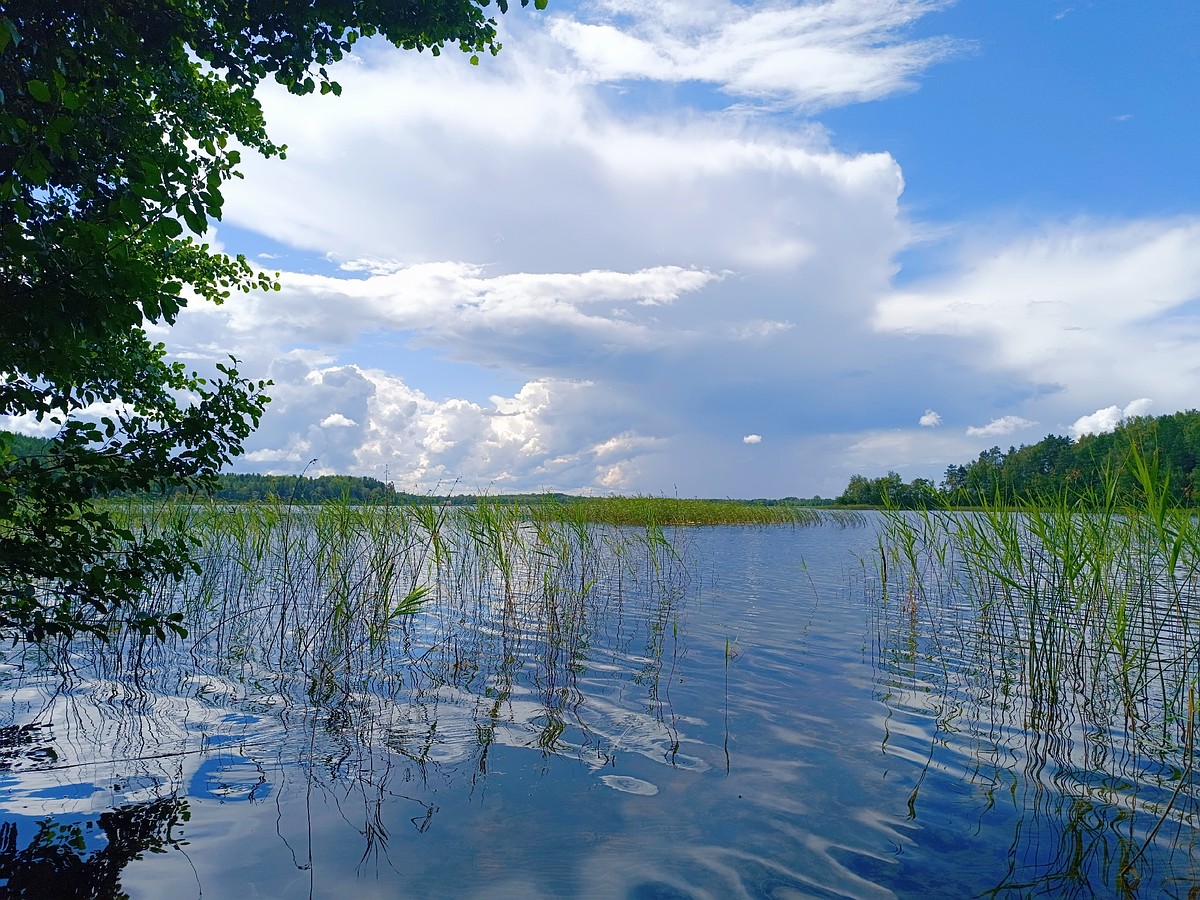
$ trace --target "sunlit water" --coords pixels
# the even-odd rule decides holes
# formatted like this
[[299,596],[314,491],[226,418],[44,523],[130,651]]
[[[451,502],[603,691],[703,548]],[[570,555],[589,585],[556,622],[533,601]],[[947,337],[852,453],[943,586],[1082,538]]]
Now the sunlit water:
[[974,618],[967,605],[912,610],[880,596],[874,521],[861,527],[698,528],[675,535],[686,572],[639,571],[592,587],[585,602],[565,603],[549,623],[541,598],[490,596],[482,602],[434,603],[394,631],[374,670],[361,662],[325,669],[321,679],[225,645],[220,664],[179,651],[148,651],[135,679],[84,653],[66,679],[14,660],[6,670],[0,725],[0,870],[10,896],[251,897],[908,897],[1048,894],[1058,896],[1193,896],[1199,885],[1194,774],[1134,753],[1116,758],[1081,725],[1050,735],[1027,729],[1023,702],[989,680],[996,660],[971,657]]

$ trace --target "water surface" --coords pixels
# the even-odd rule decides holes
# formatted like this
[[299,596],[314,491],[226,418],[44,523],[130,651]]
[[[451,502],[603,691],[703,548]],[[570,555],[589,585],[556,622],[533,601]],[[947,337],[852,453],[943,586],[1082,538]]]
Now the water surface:
[[[97,650],[79,650],[56,672],[14,653],[4,673],[0,730],[0,870],[10,896],[106,896],[122,891],[132,897],[841,897],[1189,895],[1197,889],[1195,777],[1132,744],[1121,754],[1091,735],[1085,717],[1053,730],[1030,729],[1028,700],[997,682],[995,648],[982,640],[971,604],[950,599],[917,607],[885,594],[877,576],[876,520],[857,527],[689,528],[672,535],[679,557],[612,544],[590,561],[522,562],[504,579],[490,568],[450,570],[421,613],[391,626],[384,641],[353,656],[305,637],[303,662],[275,638],[279,610],[239,612],[240,631],[224,625],[179,647],[147,647],[121,662]],[[266,578],[256,589],[280,600],[282,583]]]

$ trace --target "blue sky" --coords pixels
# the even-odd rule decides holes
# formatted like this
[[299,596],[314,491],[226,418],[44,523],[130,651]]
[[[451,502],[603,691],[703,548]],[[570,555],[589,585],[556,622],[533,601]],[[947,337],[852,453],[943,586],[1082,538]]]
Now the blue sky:
[[290,146],[287,161],[249,160],[230,190],[216,241],[281,274],[280,294],[234,298],[222,308],[194,305],[163,340],[192,362],[238,354],[247,373],[275,379],[274,401],[240,470],[343,472],[385,477],[407,490],[554,490],[740,497],[837,495],[853,473],[933,477],[988,448],[1113,427],[1122,416],[1192,408],[1200,391],[1200,180],[1194,175],[1200,128],[1200,6],[1186,2],[1051,2],[1047,0],[855,0],[851,2],[552,2],[544,13],[516,8],[502,19],[504,52],[474,68],[452,53],[437,59],[371,45],[339,68],[343,96],[292,98],[268,88],[261,93],[273,138]]

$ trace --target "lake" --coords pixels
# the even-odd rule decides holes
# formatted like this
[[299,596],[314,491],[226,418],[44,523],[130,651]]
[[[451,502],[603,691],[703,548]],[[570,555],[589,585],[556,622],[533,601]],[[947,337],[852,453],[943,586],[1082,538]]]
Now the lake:
[[[550,543],[519,530],[504,553],[480,539],[454,550],[408,541],[390,548],[353,541],[338,555],[310,546],[307,525],[230,560],[214,545],[192,614],[192,638],[164,645],[121,637],[110,651],[84,644],[49,659],[16,647],[0,672],[0,894],[16,897],[497,897],[676,898],[737,897],[1196,896],[1200,889],[1198,787],[1189,743],[1195,717],[1155,735],[1120,713],[1120,701],[1062,668],[1048,706],[1040,678],[1006,631],[966,597],[952,560],[922,575],[936,591],[881,578],[878,513],[802,527],[669,528],[660,535],[611,528]],[[409,595],[419,574],[431,588],[416,611],[366,624],[354,604],[380,587],[380,567],[404,554],[414,572],[389,572],[388,596]],[[302,563],[322,579],[315,588],[300,571]],[[279,538],[295,556],[279,561]]]

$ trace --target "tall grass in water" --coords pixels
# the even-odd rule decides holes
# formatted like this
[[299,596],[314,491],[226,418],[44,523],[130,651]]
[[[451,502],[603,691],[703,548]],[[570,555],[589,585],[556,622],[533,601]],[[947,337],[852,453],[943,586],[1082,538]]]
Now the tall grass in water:
[[282,501],[240,505],[170,501],[150,504],[127,503],[121,512],[130,527],[187,534],[198,549],[198,568],[178,584],[165,580],[145,601],[145,612],[182,609],[191,635],[161,643],[114,630],[114,643],[93,655],[110,679],[177,668],[181,648],[194,669],[183,677],[222,683],[231,691],[277,697],[277,702],[331,709],[359,694],[395,695],[404,683],[467,684],[471,679],[496,681],[498,698],[531,651],[539,654],[548,697],[564,687],[584,656],[597,605],[620,603],[634,590],[655,624],[669,613],[687,575],[676,549],[658,524],[622,528],[593,524],[582,507],[537,503],[523,507],[484,499],[472,506],[327,504],[305,507]]
[[[218,747],[232,748],[272,771],[261,778],[278,786],[300,777],[302,797],[319,790],[349,818],[363,810],[364,859],[387,857],[383,808],[404,793],[389,778],[424,777],[449,757],[486,776],[493,746],[522,744],[599,766],[637,739],[642,752],[678,754],[679,740],[669,696],[672,632],[689,573],[661,526],[621,527],[595,525],[577,509],[484,502],[471,507],[329,504],[307,507],[281,501],[237,506],[208,503],[122,501],[120,513],[131,529],[187,534],[197,547],[198,568],[178,584],[166,578],[144,601],[144,612],[183,610],[190,634],[159,641],[116,628],[108,645],[84,639],[51,649],[70,682],[65,688],[35,665],[28,667],[32,690],[48,698],[39,716],[57,726],[57,741],[71,740],[72,774],[82,762],[96,767],[95,783],[127,782],[126,771],[154,770],[154,790],[177,791],[187,763]],[[626,689],[644,692],[633,738],[623,709],[583,702],[586,679],[625,678],[631,656],[642,666]],[[425,805],[414,821],[426,827],[437,806]],[[621,639],[608,650],[614,621]]]
[[[938,731],[975,742],[972,777],[986,783],[990,804],[1007,785],[1026,823],[1011,851],[1012,872],[998,890],[1093,890],[1101,878],[1106,891],[1128,895],[1136,890],[1149,860],[1175,859],[1194,880],[1189,847],[1170,843],[1200,826],[1200,786],[1194,768],[1197,687],[1200,676],[1200,525],[1192,511],[1174,506],[1153,457],[1135,452],[1128,462],[1140,488],[1135,496],[1120,496],[1115,472],[1100,492],[1081,494],[1063,493],[1010,507],[997,502],[978,512],[887,512],[879,546],[879,616],[886,678],[896,688],[905,675],[938,711]],[[1055,858],[1032,876],[1021,860],[1047,855],[1044,828],[1061,821]],[[1160,886],[1174,876],[1158,872]]]
[[[599,587],[612,592],[678,578],[682,568],[676,549],[685,535],[665,530],[695,524],[808,524],[833,514],[797,507],[649,497],[584,499],[561,503],[534,500],[520,505],[484,497],[467,506],[389,504],[358,506],[343,501],[308,507],[280,500],[250,504],[122,501],[121,516],[135,530],[186,535],[198,549],[199,568],[177,585],[166,580],[144,600],[143,612],[162,614],[182,609],[191,636],[183,641],[196,661],[233,660],[248,670],[280,674],[301,672],[312,690],[329,685],[332,673],[400,665],[394,658],[396,641],[414,646],[418,629],[422,640],[458,641],[458,626],[494,615],[494,600],[526,613],[535,597],[550,633],[568,636],[587,623],[586,602]],[[114,621],[114,667],[125,661],[135,667],[155,651],[152,644],[121,631]],[[426,611],[417,630],[407,614]]]

